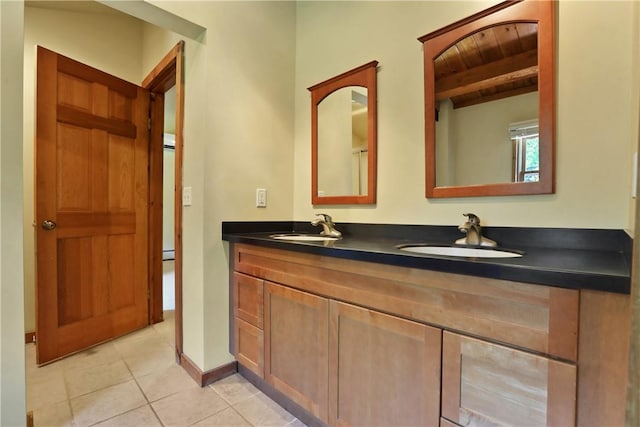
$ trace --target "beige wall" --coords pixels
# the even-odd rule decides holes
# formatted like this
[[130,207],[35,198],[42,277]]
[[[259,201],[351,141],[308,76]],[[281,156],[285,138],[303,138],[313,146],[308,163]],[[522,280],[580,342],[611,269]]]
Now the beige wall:
[[22,170],[22,90],[21,86],[23,53],[22,43],[23,25],[23,6],[21,2],[12,2],[0,1],[0,181],[0,426],[15,426],[24,424],[26,411],[25,392],[25,349],[24,345],[22,255],[22,199],[23,195]]
[[[295,38],[295,4],[291,2],[210,2],[161,1],[153,3],[208,29],[201,41],[186,40],[185,67],[184,186],[192,186],[194,204],[183,209],[184,272],[183,278],[184,324],[184,352],[202,369],[209,369],[234,360],[228,351],[228,249],[221,239],[221,220],[271,220],[290,219],[292,214],[293,158],[293,105]],[[158,61],[178,40],[166,32],[148,25],[144,30],[143,68],[147,69]],[[255,207],[255,188],[268,188],[268,207],[262,210]]]
[[[627,228],[630,224],[631,148],[637,139],[636,119],[638,108],[632,63],[638,52],[634,49],[638,31],[634,25],[635,2],[559,2],[557,14],[557,189],[554,195],[519,197],[470,198],[429,200],[424,197],[424,154],[423,75],[422,52],[418,37],[497,2],[425,2],[297,2],[296,67],[295,98],[296,106],[295,139],[294,216],[295,220],[310,220],[316,212],[328,212],[336,221],[384,223],[458,224],[462,212],[476,212],[487,225],[520,226]],[[371,60],[380,60],[378,80],[378,204],[373,207],[312,207],[310,195],[310,101],[305,88]]]
[[33,148],[34,132],[35,68],[35,46],[39,45],[134,83],[141,83],[142,24],[139,20],[120,14],[108,15],[31,7],[25,7],[24,63],[24,166],[23,170],[25,194],[24,201],[25,331],[35,331],[35,305],[34,286],[35,282],[34,243],[34,233],[32,225],[34,218],[33,194],[34,176],[34,153]]
[[[632,15],[633,19],[632,42],[632,59],[631,76],[638,76],[640,71],[640,2],[633,2],[634,9]],[[632,131],[632,137],[630,141],[631,144],[630,153],[636,153],[640,151],[639,141],[640,135],[640,115],[634,107],[629,113]],[[631,87],[632,106],[636,107],[640,105],[640,79],[633,77]],[[635,228],[636,210],[636,200],[632,199],[629,204],[629,216],[628,229],[633,234]],[[636,175],[635,179],[637,183],[639,178]],[[634,162],[631,158],[630,162]]]

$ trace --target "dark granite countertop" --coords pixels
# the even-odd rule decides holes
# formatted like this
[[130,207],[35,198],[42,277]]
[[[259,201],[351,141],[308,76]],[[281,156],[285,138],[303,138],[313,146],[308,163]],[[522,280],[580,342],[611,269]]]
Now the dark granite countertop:
[[438,244],[449,245],[462,235],[455,226],[402,225],[336,223],[336,228],[344,234],[340,240],[325,242],[298,242],[274,240],[272,234],[293,232],[318,234],[319,230],[308,223],[283,221],[279,222],[222,222],[223,239],[235,243],[244,243],[327,256],[437,271],[576,289],[588,289],[627,294],[630,292],[632,239],[622,230],[594,229],[489,227],[483,229],[484,235],[498,242],[500,248],[523,251],[524,255],[519,258],[474,258],[416,254],[400,250],[397,246],[404,244]]

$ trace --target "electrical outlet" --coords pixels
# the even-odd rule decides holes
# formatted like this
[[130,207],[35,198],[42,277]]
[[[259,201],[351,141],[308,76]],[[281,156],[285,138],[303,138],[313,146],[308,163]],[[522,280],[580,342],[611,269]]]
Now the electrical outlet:
[[182,202],[184,207],[185,206],[191,206],[192,204],[192,187],[183,187]]
[[267,205],[267,190],[262,188],[258,188],[257,190],[256,188],[256,207],[266,207]]

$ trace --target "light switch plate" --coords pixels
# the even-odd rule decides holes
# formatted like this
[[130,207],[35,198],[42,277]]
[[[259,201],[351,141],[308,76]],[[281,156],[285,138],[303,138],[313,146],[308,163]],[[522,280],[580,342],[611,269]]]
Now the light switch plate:
[[192,204],[192,187],[183,187],[183,191],[182,198],[183,206],[191,206]]
[[267,205],[267,190],[263,188],[259,188],[257,189],[256,190],[256,207],[266,207]]

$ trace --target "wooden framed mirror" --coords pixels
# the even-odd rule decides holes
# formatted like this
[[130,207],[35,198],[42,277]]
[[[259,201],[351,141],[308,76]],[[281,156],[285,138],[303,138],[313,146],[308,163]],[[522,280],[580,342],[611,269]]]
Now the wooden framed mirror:
[[555,3],[548,0],[522,0],[504,2],[419,38],[424,47],[426,198],[547,194],[555,192],[555,136],[554,59]]
[[373,61],[308,88],[311,93],[312,129],[312,204],[372,204],[376,202],[377,89],[376,69],[378,62]]

